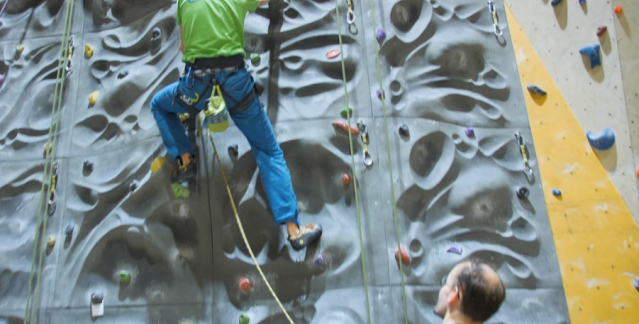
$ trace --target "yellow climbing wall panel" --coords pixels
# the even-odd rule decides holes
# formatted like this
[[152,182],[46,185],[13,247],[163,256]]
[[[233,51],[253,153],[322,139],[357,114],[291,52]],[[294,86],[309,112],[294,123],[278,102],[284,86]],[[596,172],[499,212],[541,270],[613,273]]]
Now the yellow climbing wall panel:
[[[526,101],[546,201],[566,296],[571,323],[575,324],[596,323],[639,323],[639,292],[633,287],[633,280],[639,277],[639,229],[627,207],[589,143],[585,134],[523,31],[510,10],[506,8],[513,44]],[[535,84],[548,92],[547,97],[533,98],[525,87],[529,84]],[[557,198],[551,194],[553,188],[560,189],[563,195]]]

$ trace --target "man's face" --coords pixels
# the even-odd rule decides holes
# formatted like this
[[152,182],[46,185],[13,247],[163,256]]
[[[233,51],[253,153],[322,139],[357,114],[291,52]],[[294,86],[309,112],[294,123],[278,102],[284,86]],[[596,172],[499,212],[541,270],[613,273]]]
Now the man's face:
[[441,289],[440,289],[438,301],[434,309],[434,313],[443,318],[451,307],[459,307],[459,299],[454,297],[451,301],[451,297],[459,294],[459,288],[454,285],[458,275],[464,268],[470,266],[470,262],[462,262],[454,267],[446,277],[445,282],[442,283],[443,285]]

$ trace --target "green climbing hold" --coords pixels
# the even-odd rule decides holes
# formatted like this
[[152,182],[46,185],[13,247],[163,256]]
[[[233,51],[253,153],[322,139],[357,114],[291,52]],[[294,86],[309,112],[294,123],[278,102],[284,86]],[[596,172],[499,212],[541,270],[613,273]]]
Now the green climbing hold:
[[119,274],[120,281],[122,284],[126,284],[130,283],[131,279],[131,275],[125,270],[121,270]]
[[174,193],[175,197],[178,198],[189,198],[190,196],[190,190],[182,185],[180,184],[174,183],[172,186]]
[[252,53],[250,56],[251,62],[256,63],[260,61],[261,60],[261,56],[260,55],[256,53]]
[[250,318],[245,314],[240,314],[239,319],[239,323],[242,324],[249,324],[250,320]]
[[348,118],[349,114],[352,118],[353,112],[352,106],[351,108],[349,105],[348,110],[348,114],[347,116],[347,112],[346,108],[343,108],[340,113],[340,115],[344,118]]

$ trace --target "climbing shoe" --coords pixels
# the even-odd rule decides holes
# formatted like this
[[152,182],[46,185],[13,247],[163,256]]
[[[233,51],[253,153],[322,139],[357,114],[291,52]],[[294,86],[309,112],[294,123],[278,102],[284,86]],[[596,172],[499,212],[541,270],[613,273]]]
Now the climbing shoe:
[[176,170],[173,174],[173,183],[181,183],[189,180],[196,177],[197,173],[197,168],[195,162],[191,156],[187,163],[183,163],[181,159],[178,159],[178,166]]
[[288,239],[291,245],[294,250],[298,251],[303,249],[316,240],[321,236],[322,232],[322,226],[319,224],[308,224],[310,225],[300,226],[299,229],[299,234],[295,237],[288,236]]

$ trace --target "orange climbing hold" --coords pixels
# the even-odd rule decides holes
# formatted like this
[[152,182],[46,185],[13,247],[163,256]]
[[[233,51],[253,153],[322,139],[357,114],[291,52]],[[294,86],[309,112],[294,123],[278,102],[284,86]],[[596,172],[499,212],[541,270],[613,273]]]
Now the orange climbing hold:
[[614,7],[614,12],[617,14],[621,14],[623,11],[623,7],[619,5],[618,5]]
[[342,177],[342,181],[344,185],[348,185],[350,182],[350,177],[349,175],[345,173]]
[[250,280],[246,277],[242,277],[238,282],[240,290],[244,291],[248,291],[252,288],[252,284]]
[[332,49],[334,50],[330,50],[326,55],[327,58],[331,59],[335,58],[340,55],[340,51],[337,49]]
[[[333,122],[332,125],[342,130],[347,133],[349,132],[349,128],[347,123],[342,121],[335,121],[337,122]],[[357,135],[359,134],[359,130],[356,127],[352,126],[351,127],[351,132],[353,135]]]
[[[405,248],[403,244],[400,244],[401,255],[401,259],[404,264],[410,264],[410,259]],[[400,256],[398,252],[398,250],[396,247],[395,252],[395,259],[399,261]]]
[[639,167],[638,165],[636,172],[637,177],[639,178]]

